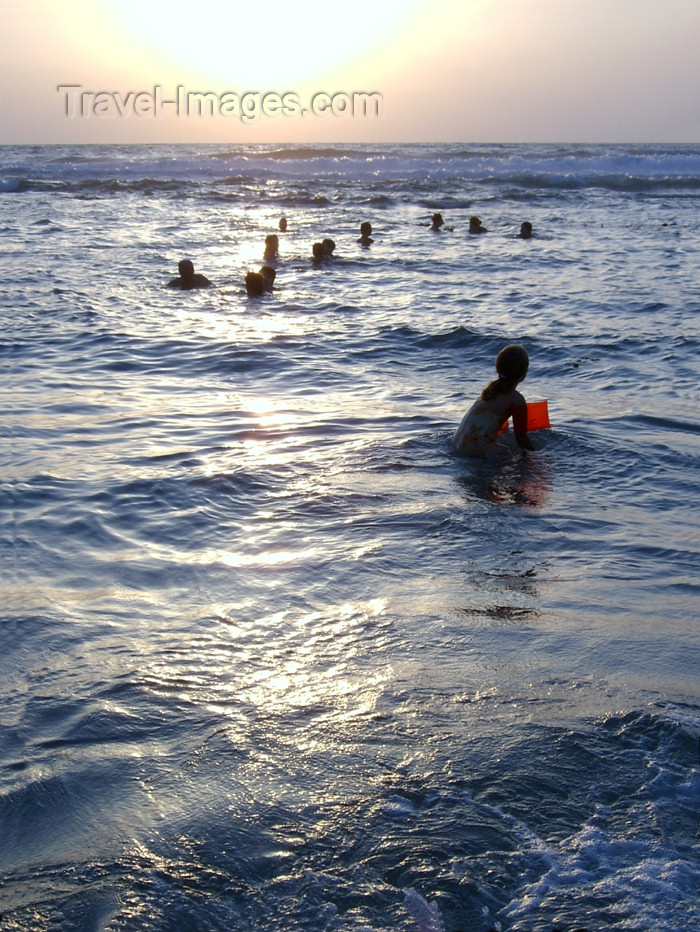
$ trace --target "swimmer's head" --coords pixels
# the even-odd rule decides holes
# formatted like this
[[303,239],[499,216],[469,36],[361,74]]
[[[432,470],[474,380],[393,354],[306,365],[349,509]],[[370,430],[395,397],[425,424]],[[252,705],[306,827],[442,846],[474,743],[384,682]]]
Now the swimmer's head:
[[370,236],[372,232],[372,228],[371,223],[366,221],[361,224],[360,232],[362,236]]
[[313,244],[312,249],[313,258],[316,260],[321,260],[324,256],[324,248],[322,242],[317,242]]
[[272,291],[274,282],[276,277],[276,270],[272,267],[268,265],[265,265],[260,268],[260,274],[262,275],[264,283],[264,287],[266,291]]
[[432,217],[432,223],[433,227],[438,228],[444,224],[443,216],[439,213],[435,213]]
[[335,248],[335,243],[331,238],[327,238],[322,241],[323,252],[325,256],[332,256],[333,252]]
[[281,217],[279,221],[278,227],[281,232],[286,232],[287,228],[287,220],[285,217]]
[[265,288],[265,281],[263,275],[260,273],[251,271],[246,274],[245,281],[246,292],[248,297],[259,297],[263,295]]
[[529,366],[529,358],[527,352],[523,346],[518,344],[511,344],[502,349],[499,353],[496,360],[496,370],[500,377],[511,383],[516,384],[520,382],[526,377]]
[[194,275],[194,267],[192,261],[188,259],[182,259],[178,264],[178,270],[182,278],[192,278]]

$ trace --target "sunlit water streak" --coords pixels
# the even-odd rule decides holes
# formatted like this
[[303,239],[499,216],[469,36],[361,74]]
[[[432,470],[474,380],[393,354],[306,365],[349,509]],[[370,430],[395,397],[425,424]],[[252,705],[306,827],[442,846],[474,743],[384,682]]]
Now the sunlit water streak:
[[[698,297],[700,153],[694,148],[512,147],[192,148],[4,148],[0,179],[3,242],[2,535],[3,594],[0,714],[0,910],[3,929],[158,929],[413,930],[688,929],[697,918],[698,690]],[[553,430],[535,435],[536,453],[493,466],[455,457],[450,438],[464,411],[491,376],[498,348],[517,338],[531,353],[525,396],[549,399]],[[274,295],[249,302],[241,285],[282,213],[288,216]],[[217,284],[212,291],[177,293],[163,287],[185,254]],[[337,260],[319,269],[310,265],[311,244],[327,235],[337,242]],[[465,234],[470,213],[478,213],[491,232],[476,239]],[[454,231],[430,235],[425,224],[440,209]],[[370,250],[355,243],[364,218],[375,226]],[[535,240],[514,239],[523,218],[534,222]]]

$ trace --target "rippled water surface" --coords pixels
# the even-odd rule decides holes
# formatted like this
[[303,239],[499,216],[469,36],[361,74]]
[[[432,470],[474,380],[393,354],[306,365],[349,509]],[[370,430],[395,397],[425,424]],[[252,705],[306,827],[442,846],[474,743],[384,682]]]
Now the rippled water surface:
[[[697,925],[700,702],[698,608],[698,311],[700,151],[687,147],[465,147],[227,148],[193,147],[0,148],[1,398],[2,613],[0,617],[0,910],[3,930],[228,930],[460,932],[602,929],[671,932]],[[548,398],[552,430],[533,433],[534,451],[491,464],[456,457],[450,439],[464,412],[492,376],[496,352],[516,340],[531,354],[525,397]],[[274,294],[247,300],[243,275],[262,263],[263,242],[285,214]],[[178,292],[164,287],[185,255],[216,284],[206,291]],[[337,258],[314,268],[310,245],[331,235]],[[429,216],[439,209],[452,230],[431,234]],[[370,249],[355,242],[366,218],[375,228]],[[469,215],[478,213],[490,233],[469,237]],[[514,237],[525,218],[534,222],[535,239]]]

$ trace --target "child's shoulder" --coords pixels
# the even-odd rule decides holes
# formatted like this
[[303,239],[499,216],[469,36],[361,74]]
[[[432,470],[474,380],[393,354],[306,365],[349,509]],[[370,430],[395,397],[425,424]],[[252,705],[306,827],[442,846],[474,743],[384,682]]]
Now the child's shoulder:
[[491,401],[491,407],[498,412],[506,412],[510,413],[511,409],[527,404],[522,394],[514,388],[509,391],[497,396]]

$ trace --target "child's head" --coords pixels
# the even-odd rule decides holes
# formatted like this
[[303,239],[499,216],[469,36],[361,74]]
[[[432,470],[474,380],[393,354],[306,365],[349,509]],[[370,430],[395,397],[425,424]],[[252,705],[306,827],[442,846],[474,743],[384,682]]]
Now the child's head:
[[499,353],[496,360],[496,367],[499,377],[514,385],[522,381],[527,374],[529,366],[529,358],[527,352],[523,346],[518,344],[511,344],[502,349]]
[[262,274],[257,272],[249,271],[245,277],[245,285],[248,298],[249,297],[259,297],[263,295],[265,282]]
[[182,259],[178,264],[178,269],[180,276],[184,279],[192,279],[194,276],[194,269],[193,262],[189,259]]
[[276,270],[272,267],[268,265],[263,265],[259,271],[263,278],[265,291],[272,291],[274,282],[276,277]]

